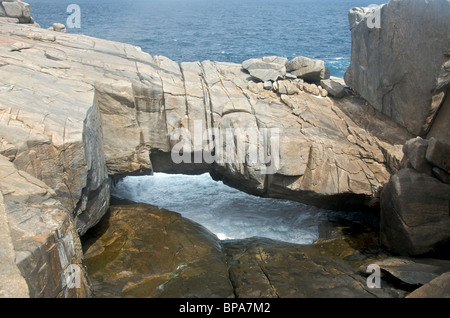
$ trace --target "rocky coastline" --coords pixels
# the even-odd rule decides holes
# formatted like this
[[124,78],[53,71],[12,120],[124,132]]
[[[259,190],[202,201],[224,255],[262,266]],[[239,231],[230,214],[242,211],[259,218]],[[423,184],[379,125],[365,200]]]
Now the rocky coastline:
[[[450,3],[444,0],[393,0],[378,8],[354,8],[349,13],[352,41],[352,60],[344,79],[332,77],[323,62],[300,56],[290,60],[282,57],[261,57],[238,64],[210,61],[177,63],[163,56],[152,56],[135,46],[65,32],[59,24],[48,30],[41,29],[31,17],[29,6],[20,1],[0,1],[0,236],[0,297],[419,297],[448,297],[450,293],[450,163],[449,107],[450,67]],[[321,238],[310,247],[257,238],[222,242],[204,228],[172,212],[145,205],[110,204],[110,184],[125,176],[147,174],[155,172],[196,174],[209,172],[213,178],[248,193],[267,197],[289,199],[331,209],[380,211],[379,227],[362,229],[354,224],[324,225]],[[246,138],[242,154],[224,158],[228,148],[210,134],[198,141],[183,138],[179,131],[194,136],[203,131],[226,132],[228,128],[261,132],[277,130],[279,152]],[[385,289],[371,289],[366,286],[367,265],[375,263],[381,267]],[[182,144],[184,162],[174,163],[170,154]],[[255,149],[269,160],[251,162],[251,149]],[[213,144],[215,161],[208,161],[204,154]],[[370,27],[375,14],[382,27]],[[68,278],[77,275],[76,289]],[[275,164],[275,173],[262,173]],[[412,20],[421,22],[409,29]]]

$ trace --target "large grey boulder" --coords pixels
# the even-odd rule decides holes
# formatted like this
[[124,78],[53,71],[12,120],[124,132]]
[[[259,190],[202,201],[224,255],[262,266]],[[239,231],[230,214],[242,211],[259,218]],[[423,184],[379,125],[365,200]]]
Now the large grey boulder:
[[419,172],[425,173],[431,175],[432,165],[427,161],[426,157],[429,141],[420,137],[417,137],[408,141],[407,141],[403,147],[403,151],[405,155],[405,159],[407,159],[408,163],[411,167]]
[[292,74],[298,77],[302,78],[307,81],[316,82],[320,82],[321,80],[330,78],[330,73],[329,69],[325,66],[324,61],[316,59],[312,59],[300,56],[293,59],[286,64],[286,70]]
[[248,71],[251,76],[262,82],[271,81],[275,81],[280,78],[283,78],[286,74],[286,69],[285,64],[288,60],[286,58],[274,56],[270,56],[268,57],[259,58],[251,59],[247,60],[242,63],[242,68]]
[[394,0],[374,11],[367,9],[353,9],[349,15],[349,21],[351,25],[352,43],[351,63],[345,75],[345,82],[376,109],[390,117],[398,123],[407,128],[413,134],[423,136],[429,130],[445,96],[450,79],[449,75],[450,41],[450,2],[446,0]]
[[[17,19],[17,23],[34,23],[34,21],[31,17],[29,4],[26,3],[19,0],[10,0],[6,1],[0,1],[0,17],[8,19]],[[8,21],[14,21],[10,20]]]
[[450,186],[432,177],[408,168],[401,170],[391,178],[389,182],[383,189],[381,197],[380,238],[382,244],[392,252],[403,255],[418,256],[428,254],[448,253],[448,245],[450,241],[450,220],[449,216]]
[[337,98],[341,98],[345,96],[346,92],[345,86],[344,86],[340,83],[332,79],[324,79],[320,81],[320,84],[328,93],[330,95]]
[[14,18],[18,18],[22,17],[23,13],[23,11],[22,6],[20,2],[12,2],[4,1],[3,0],[2,5],[6,13],[6,16]]
[[429,141],[429,145],[426,152],[426,158],[430,163],[439,168],[450,174],[450,145],[440,141],[433,137]]

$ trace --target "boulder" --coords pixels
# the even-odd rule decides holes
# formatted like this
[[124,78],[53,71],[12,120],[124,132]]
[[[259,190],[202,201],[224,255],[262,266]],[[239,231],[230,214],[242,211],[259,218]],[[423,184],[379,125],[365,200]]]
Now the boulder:
[[52,27],[52,30],[58,32],[64,32],[64,33],[66,32],[66,28],[64,24],[60,23],[54,23]]
[[440,141],[433,137],[430,138],[428,147],[426,153],[426,159],[433,165],[449,173],[450,173],[450,145]]
[[217,297],[224,298],[233,297],[233,288],[228,278],[228,270],[221,246],[216,236],[200,225],[182,217],[180,214],[144,204],[112,206],[108,215],[93,230],[94,235],[84,239],[86,265],[96,297],[149,297],[178,298],[182,297],[199,298]]
[[319,82],[324,79],[328,79],[330,76],[330,72],[322,60],[312,59],[303,56],[299,56],[289,61],[286,65],[286,70],[292,74],[303,79],[307,81],[314,82]]
[[285,64],[288,59],[280,57],[274,56],[270,56],[272,57],[267,57],[251,59],[247,60],[242,63],[242,68],[247,71],[248,71],[251,76],[258,80],[262,82],[271,81],[273,82],[280,78],[283,78],[286,74],[286,69]]
[[410,293],[406,298],[450,298],[450,271],[435,278],[431,281],[419,288]]
[[329,95],[337,98],[341,98],[345,96],[346,93],[345,86],[344,86],[338,82],[333,80],[334,79],[325,79],[320,81],[320,85],[327,91]]
[[[374,263],[379,266],[384,279],[398,286],[404,286],[405,289],[415,289],[429,283],[444,273],[450,271],[450,261],[444,260],[425,258],[392,257],[391,257],[378,260]],[[360,268],[363,273],[369,264],[365,264]]]
[[313,83],[308,83],[304,82],[306,83],[302,83],[303,90],[308,93],[314,95],[318,96],[321,94],[321,90],[318,85],[317,85]]
[[17,18],[21,18],[23,15],[23,11],[21,2],[17,1],[10,2],[8,1],[3,1],[2,4],[7,17]]
[[380,240],[386,248],[395,253],[403,255],[418,256],[428,254],[447,255],[450,241],[450,220],[449,215],[450,185],[445,184],[434,178],[425,174],[417,172],[412,169],[402,169],[392,177],[388,184],[384,187],[381,196]]
[[403,151],[408,161],[408,164],[414,169],[419,172],[425,173],[431,175],[432,166],[431,165],[426,158],[427,149],[428,147],[429,141],[421,138],[422,137],[417,137],[408,141],[407,141],[403,147]]
[[[449,69],[450,20],[450,2],[446,0],[394,0],[378,8],[374,14],[371,8],[352,9],[349,14],[352,42],[351,63],[345,75],[345,80],[348,86],[369,102],[377,110],[385,114],[417,136],[424,136],[430,128],[437,113],[443,102],[450,79],[449,74]],[[423,45],[423,43],[433,43],[433,45]]]
[[0,17],[5,18],[13,19],[17,19],[16,21],[12,20],[6,21],[12,23],[30,23],[34,24],[34,20],[31,18],[29,4],[23,2],[19,0],[11,0],[9,1],[0,1]]
[[273,82],[271,81],[265,81],[263,85],[263,88],[267,90],[272,90],[273,88]]
[[292,95],[300,93],[300,91],[299,89],[292,81],[288,80],[281,80],[277,81],[277,85],[278,89],[277,90],[279,94]]

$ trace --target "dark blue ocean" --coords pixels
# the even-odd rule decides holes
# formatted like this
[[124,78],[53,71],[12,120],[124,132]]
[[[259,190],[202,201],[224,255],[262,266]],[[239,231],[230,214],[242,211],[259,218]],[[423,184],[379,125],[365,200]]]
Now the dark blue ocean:
[[68,17],[67,8],[69,4],[78,4],[81,10],[81,29],[67,29],[71,33],[78,33],[136,45],[152,55],[164,55],[178,62],[211,60],[240,63],[249,58],[273,55],[284,56],[290,59],[300,55],[324,60],[334,76],[342,77],[350,62],[351,39],[348,23],[348,12],[351,7],[385,3],[379,0],[214,0],[135,0],[131,1],[113,0],[24,0],[31,5],[32,16],[42,27],[47,28],[55,22],[65,23]]

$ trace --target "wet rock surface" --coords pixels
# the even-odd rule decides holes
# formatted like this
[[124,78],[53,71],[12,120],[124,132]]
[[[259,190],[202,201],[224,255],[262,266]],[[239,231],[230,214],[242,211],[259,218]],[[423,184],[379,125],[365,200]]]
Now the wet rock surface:
[[[346,220],[333,220],[319,225],[319,239],[312,245],[299,245],[258,237],[240,240],[219,241],[216,236],[200,225],[184,218],[179,214],[144,204],[113,205],[105,219],[82,238],[85,254],[85,262],[92,284],[94,297],[159,297],[163,298],[194,297],[209,298],[213,297],[264,298],[278,297],[283,298],[350,298],[354,297],[363,298],[381,297],[386,298],[403,298],[422,285],[426,287],[420,296],[429,289],[425,286],[450,270],[450,262],[443,260],[396,257],[386,252],[380,247],[376,229],[370,224],[363,224]],[[381,288],[368,288],[367,283],[368,275],[367,268],[372,263],[381,267]],[[441,295],[445,296],[445,283]]]
[[199,298],[208,297],[233,297],[233,290],[228,277],[228,272],[221,246],[216,237],[200,225],[184,218],[180,214],[143,204],[110,207],[110,211],[103,221],[95,228],[96,234],[85,242],[85,262],[94,288],[94,297],[162,297],[166,298],[189,297]]

